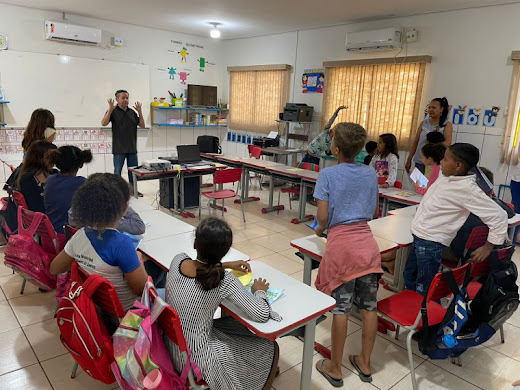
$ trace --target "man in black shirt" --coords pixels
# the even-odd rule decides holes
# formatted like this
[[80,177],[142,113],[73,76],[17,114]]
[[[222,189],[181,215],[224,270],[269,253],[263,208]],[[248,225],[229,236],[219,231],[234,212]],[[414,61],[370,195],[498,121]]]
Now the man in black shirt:
[[[115,94],[117,104],[114,104],[113,99],[108,99],[109,108],[105,114],[101,122],[101,126],[107,126],[111,121],[112,125],[112,148],[114,168],[114,173],[120,175],[126,158],[127,167],[138,166],[137,149],[137,125],[141,128],[145,128],[144,118],[142,112],[142,104],[137,101],[133,107],[137,112],[128,107],[129,103],[129,93],[125,90],[118,90]],[[130,184],[133,184],[133,178],[130,172],[128,174]],[[143,196],[139,192],[138,196]]]

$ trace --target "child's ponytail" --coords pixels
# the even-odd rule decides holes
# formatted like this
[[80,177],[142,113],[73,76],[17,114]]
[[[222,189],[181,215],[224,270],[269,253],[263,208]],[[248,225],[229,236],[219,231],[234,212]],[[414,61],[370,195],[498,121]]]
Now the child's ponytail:
[[198,268],[196,274],[196,279],[200,284],[203,290],[207,291],[215,288],[219,286],[225,274],[225,271],[221,262],[212,264],[205,263],[202,267]]

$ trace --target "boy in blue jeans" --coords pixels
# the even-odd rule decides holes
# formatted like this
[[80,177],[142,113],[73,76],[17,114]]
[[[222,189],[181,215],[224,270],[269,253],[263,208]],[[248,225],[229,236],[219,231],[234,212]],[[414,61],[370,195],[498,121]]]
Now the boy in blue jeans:
[[325,228],[328,229],[327,243],[319,268],[315,284],[317,289],[333,297],[337,302],[336,307],[332,310],[333,318],[331,333],[331,359],[321,359],[315,368],[335,387],[343,386],[341,366],[349,316],[353,303],[359,308],[363,322],[361,349],[359,355],[349,355],[350,362],[363,382],[372,382],[370,359],[377,332],[377,291],[379,275],[382,273],[379,249],[367,222],[378,215],[378,186],[377,175],[371,167],[355,162],[355,158],[364,146],[367,137],[365,129],[359,124],[342,122],[335,126],[330,152],[338,159],[338,164],[321,171],[313,194],[318,202],[317,218],[318,226],[315,231],[318,236],[322,235]]
[[492,251],[494,246],[503,244],[507,234],[507,213],[491,199],[484,192],[477,184],[475,175],[468,172],[477,165],[479,158],[479,150],[475,146],[465,143],[455,143],[448,148],[441,163],[442,174],[429,189],[422,201],[413,220],[411,228],[414,240],[404,271],[404,277],[406,288],[425,296],[435,275],[439,270],[442,254],[452,241],[468,217],[471,212],[490,228],[486,244],[474,251],[471,256],[471,260],[478,262],[485,260]]

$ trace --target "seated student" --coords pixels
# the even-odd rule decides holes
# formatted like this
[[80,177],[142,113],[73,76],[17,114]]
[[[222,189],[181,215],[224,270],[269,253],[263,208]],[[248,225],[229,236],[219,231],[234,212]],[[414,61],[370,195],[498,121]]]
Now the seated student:
[[339,106],[333,114],[324,128],[321,133],[317,136],[309,143],[307,152],[305,156],[303,157],[302,162],[309,162],[318,165],[320,164],[320,159],[323,154],[330,154],[330,150],[331,140],[333,136],[333,133],[331,129],[332,126],[337,117],[338,113],[343,109],[347,109],[347,106]]
[[380,135],[377,149],[377,153],[372,159],[369,165],[375,168],[380,184],[382,181],[381,187],[385,188],[392,187],[395,183],[397,177],[398,161],[399,157],[396,137],[390,133],[387,133]]
[[63,226],[67,224],[68,220],[68,213],[74,193],[86,180],[83,176],[76,176],[79,169],[82,168],[84,163],[88,163],[92,161],[92,154],[90,150],[83,150],[71,145],[67,145],[56,149],[50,150],[46,153],[45,158],[48,166],[56,166],[60,172],[49,177],[45,185],[44,196],[45,210],[54,228],[57,233],[63,234]]
[[[113,283],[117,294],[125,311],[131,308],[134,301],[140,297],[148,276],[130,238],[116,230],[118,222],[126,211],[130,197],[130,192],[127,184],[120,176],[108,173],[103,173],[93,179],[89,178],[75,193],[72,200],[72,207],[75,211],[74,215],[79,224],[86,227],[79,230],[67,243],[64,250],[52,261],[50,270],[52,274],[57,275],[70,270],[72,261],[76,261],[83,270],[90,274],[98,274]],[[123,183],[117,185],[117,180]]]
[[326,168],[320,173],[314,194],[318,202],[316,235],[321,236],[327,227],[328,233],[326,247],[319,267],[315,285],[318,290],[335,298],[337,305],[332,311],[333,317],[331,333],[332,344],[331,351],[331,359],[323,359],[317,362],[316,368],[333,386],[338,387],[343,385],[342,373],[341,369],[349,315],[354,303],[360,311],[363,323],[360,355],[350,355],[349,360],[363,382],[372,382],[370,361],[377,330],[377,290],[379,277],[382,272],[379,249],[367,221],[378,216],[378,190],[377,175],[370,167],[354,162],[355,157],[362,148],[367,136],[364,128],[358,124],[342,122],[335,126],[331,149],[332,153],[338,160],[338,165]]
[[[256,279],[251,289],[252,295],[235,276],[225,271],[226,267],[248,272],[252,271],[248,263],[243,261],[228,263],[221,263],[222,259],[231,247],[233,235],[230,226],[224,221],[213,216],[202,221],[196,229],[194,245],[198,256],[194,259],[183,253],[175,256],[171,263],[167,277],[166,292],[166,302],[179,314],[187,344],[192,352],[192,358],[201,369],[204,379],[212,389],[270,389],[277,369],[279,351],[277,343],[255,335],[232,317],[224,317],[213,321],[214,313],[224,299],[229,300],[239,307],[254,321],[266,322],[271,318],[280,320],[279,316],[272,311],[265,292],[269,285],[264,279]],[[184,365],[179,350],[169,339],[167,345],[177,371],[181,372]]]
[[377,148],[378,144],[376,142],[372,141],[368,141],[365,146],[365,149],[368,154],[364,159],[364,164],[366,165],[370,165],[370,163],[373,157],[377,152]]
[[[446,147],[444,144],[445,138],[443,134],[444,133],[433,131],[435,132],[431,132],[426,135],[426,143],[424,144],[442,144]],[[428,179],[432,168],[432,166],[426,166],[424,174]]]
[[479,161],[479,150],[475,146],[465,143],[455,143],[448,148],[441,163],[442,175],[429,189],[419,206],[411,227],[414,238],[412,247],[405,267],[404,276],[406,288],[419,293],[425,295],[435,275],[439,270],[442,254],[449,245],[471,213],[479,217],[490,229],[486,244],[474,251],[471,260],[479,262],[484,260],[489,256],[495,245],[501,245],[507,237],[507,213],[483,192],[477,184],[475,176],[469,172]]
[[415,191],[420,194],[424,195],[426,192],[437,179],[439,176],[441,167],[440,163],[444,156],[446,149],[446,147],[441,143],[437,144],[425,144],[420,152],[421,159],[421,163],[426,167],[430,167],[427,187],[420,187],[416,182],[415,187]]
[[[470,214],[464,224],[460,229],[447,250],[444,253],[442,257],[457,263],[464,255],[465,245],[468,240],[471,233],[474,228],[480,226],[485,226],[481,219],[474,214]],[[507,213],[507,218],[511,218],[516,214],[507,204],[496,197],[491,189],[486,195],[492,199],[497,204]],[[493,185],[494,179],[493,173],[486,168],[480,167],[481,170]]]

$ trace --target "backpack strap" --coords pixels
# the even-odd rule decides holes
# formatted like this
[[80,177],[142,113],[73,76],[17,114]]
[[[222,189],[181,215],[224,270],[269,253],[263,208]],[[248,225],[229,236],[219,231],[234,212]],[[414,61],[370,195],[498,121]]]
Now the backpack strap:
[[99,275],[89,275],[86,280],[82,282],[79,274],[78,263],[74,260],[71,266],[71,282],[82,285],[82,291],[90,297],[92,297],[99,287],[108,282],[105,279]]

